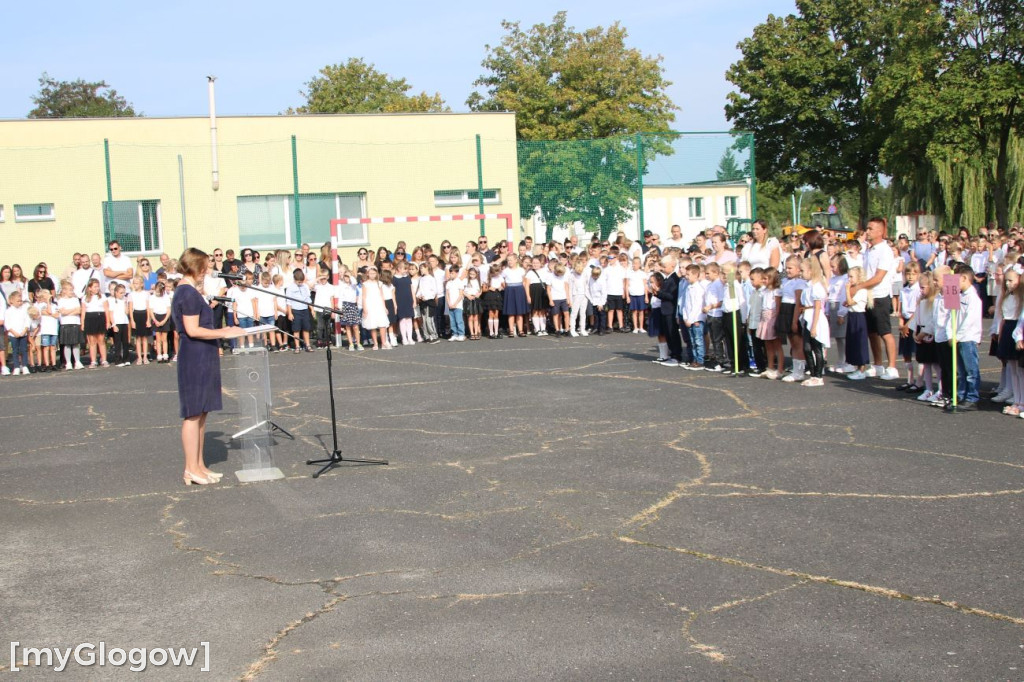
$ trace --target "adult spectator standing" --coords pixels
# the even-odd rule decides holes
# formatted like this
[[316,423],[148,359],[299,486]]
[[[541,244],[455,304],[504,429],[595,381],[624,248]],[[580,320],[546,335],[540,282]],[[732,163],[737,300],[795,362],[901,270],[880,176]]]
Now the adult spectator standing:
[[923,270],[927,269],[927,265],[931,260],[937,249],[937,246],[930,233],[926,228],[918,227],[916,234],[916,239],[911,246],[911,254],[913,259],[915,259]]
[[158,275],[166,272],[171,260],[170,256],[166,253],[161,253],[159,257],[160,267],[155,271]]
[[762,219],[753,222],[751,234],[751,242],[743,249],[743,260],[749,263],[752,269],[757,268],[778,270],[781,262],[781,248],[777,239],[769,236],[767,223]]
[[[858,291],[864,289],[868,291],[873,303],[867,314],[867,325],[871,349],[875,364],[864,373],[869,377],[875,377],[886,380],[895,380],[901,378],[895,366],[896,360],[896,342],[891,330],[892,300],[892,279],[896,271],[895,255],[892,248],[887,241],[887,222],[885,218],[876,217],[869,219],[865,233],[869,246],[864,258],[864,281],[852,287],[851,296]],[[883,346],[885,352],[886,366],[882,366]]]
[[33,277],[29,281],[27,285],[27,289],[29,296],[29,301],[35,301],[37,292],[42,289],[48,290],[51,295],[51,300],[55,297],[56,287],[51,277],[49,278],[46,264],[41,262],[36,267],[33,273]]
[[100,290],[106,295],[108,283],[115,280],[129,288],[130,282],[134,274],[134,269],[130,258],[122,253],[121,246],[117,240],[113,240],[108,244],[109,252],[102,262],[103,272],[105,279]]
[[[243,266],[243,262],[235,257],[235,252],[232,248],[225,251],[225,257],[223,263],[223,272],[234,273],[241,273]],[[305,257],[308,252],[308,245],[303,245],[307,248],[304,254],[302,264],[306,261]]]
[[93,267],[88,255],[83,254],[79,260],[79,267],[71,276],[71,282],[76,298],[82,298],[89,280],[93,278],[102,279],[102,272]]
[[642,251],[645,256],[651,248],[652,238],[655,234],[650,230],[645,230],[643,234],[643,240]]
[[498,257],[496,252],[489,247],[489,241],[487,235],[481,235],[478,239],[478,248],[486,263],[493,263]]
[[664,248],[669,248],[673,247],[678,248],[683,252],[689,245],[683,240],[681,228],[678,224],[673,224],[670,228],[670,237],[664,241]]
[[95,277],[100,284],[102,292],[106,292],[107,278],[104,274],[104,267],[103,256],[98,253],[92,253],[90,259],[91,268],[95,271]]
[[154,288],[158,280],[157,274],[153,271],[148,257],[142,256],[137,259],[138,275],[143,278],[143,287],[145,291],[149,291]]
[[725,233],[715,233],[712,237],[713,260],[720,265],[728,263],[734,263],[738,260],[737,255],[729,246]]

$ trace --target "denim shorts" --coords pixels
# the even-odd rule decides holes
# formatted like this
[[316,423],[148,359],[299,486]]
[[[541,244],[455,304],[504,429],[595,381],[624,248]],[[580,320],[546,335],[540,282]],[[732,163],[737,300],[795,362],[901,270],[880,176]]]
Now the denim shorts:
[[40,345],[43,347],[51,347],[57,345],[57,335],[39,335]]

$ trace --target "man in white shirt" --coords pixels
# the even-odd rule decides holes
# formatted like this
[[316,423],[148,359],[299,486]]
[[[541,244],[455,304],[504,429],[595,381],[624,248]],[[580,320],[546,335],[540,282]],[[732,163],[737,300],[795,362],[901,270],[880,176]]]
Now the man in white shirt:
[[682,237],[681,228],[678,224],[673,224],[670,229],[670,236],[664,243],[665,248],[675,247],[684,250],[689,246],[684,241]]
[[[874,305],[867,311],[867,325],[871,349],[875,364],[864,373],[869,377],[876,377],[886,380],[893,380],[901,378],[896,367],[896,344],[891,327],[892,303],[892,280],[896,272],[896,260],[892,248],[886,240],[887,228],[886,218],[875,218],[869,219],[865,235],[870,245],[864,257],[864,278],[861,284],[856,285],[851,293],[863,289],[867,289]],[[887,366],[882,365],[882,350],[884,344]]]
[[113,280],[123,284],[127,287],[129,286],[134,273],[130,258],[122,253],[120,243],[113,239],[109,244],[109,253],[103,260],[103,273],[106,279],[103,285],[105,290],[106,284]]

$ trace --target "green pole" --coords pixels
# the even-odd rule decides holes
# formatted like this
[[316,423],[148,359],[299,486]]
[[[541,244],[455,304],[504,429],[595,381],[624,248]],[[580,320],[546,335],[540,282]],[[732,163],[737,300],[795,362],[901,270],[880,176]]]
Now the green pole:
[[295,231],[296,247],[302,244],[301,232],[301,218],[300,213],[299,190],[296,135],[291,135],[291,142],[292,163],[293,171],[293,195],[295,219]]
[[[481,136],[477,133],[475,137],[476,149],[477,179],[478,181],[478,214],[484,214],[484,193],[482,161]],[[485,223],[484,219],[480,219],[479,224],[479,233],[481,237],[485,234]]]
[[643,234],[645,229],[644,218],[643,189],[643,137],[641,133],[636,133],[637,165],[638,197],[638,231],[637,240],[643,244]]
[[755,141],[753,133],[748,133],[750,140],[750,175],[751,207],[751,219],[756,221],[757,217],[756,169],[755,164]]
[[109,140],[105,137],[104,142],[105,167],[107,198],[106,212],[107,224],[107,234],[105,234],[105,242],[109,243],[114,234],[112,195],[112,186],[110,156],[109,145]]

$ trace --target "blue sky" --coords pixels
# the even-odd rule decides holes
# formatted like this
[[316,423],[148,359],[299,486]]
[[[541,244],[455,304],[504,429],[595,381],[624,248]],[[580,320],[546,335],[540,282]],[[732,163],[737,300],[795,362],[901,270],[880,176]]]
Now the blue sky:
[[474,80],[480,75],[486,45],[501,42],[501,20],[519,21],[523,27],[549,22],[559,8],[568,11],[568,22],[578,30],[620,22],[629,32],[629,44],[648,55],[663,55],[670,96],[678,107],[675,130],[727,130],[723,108],[730,86],[723,74],[738,55],[736,44],[769,15],[793,12],[793,0],[648,1],[635,4],[605,0],[569,1],[557,6],[533,0],[505,4],[392,2],[358,4],[304,0],[285,3],[181,0],[171,3],[105,1],[86,3],[57,0],[43,14],[35,3],[8,3],[3,23],[10,28],[4,39],[4,87],[0,89],[0,118],[23,118],[31,109],[42,71],[60,80],[105,80],[148,116],[183,116],[207,114],[206,74],[216,74],[218,115],[275,114],[303,102],[299,92],[321,67],[359,56],[393,77],[405,77],[415,91],[439,92],[453,111],[463,111]]

